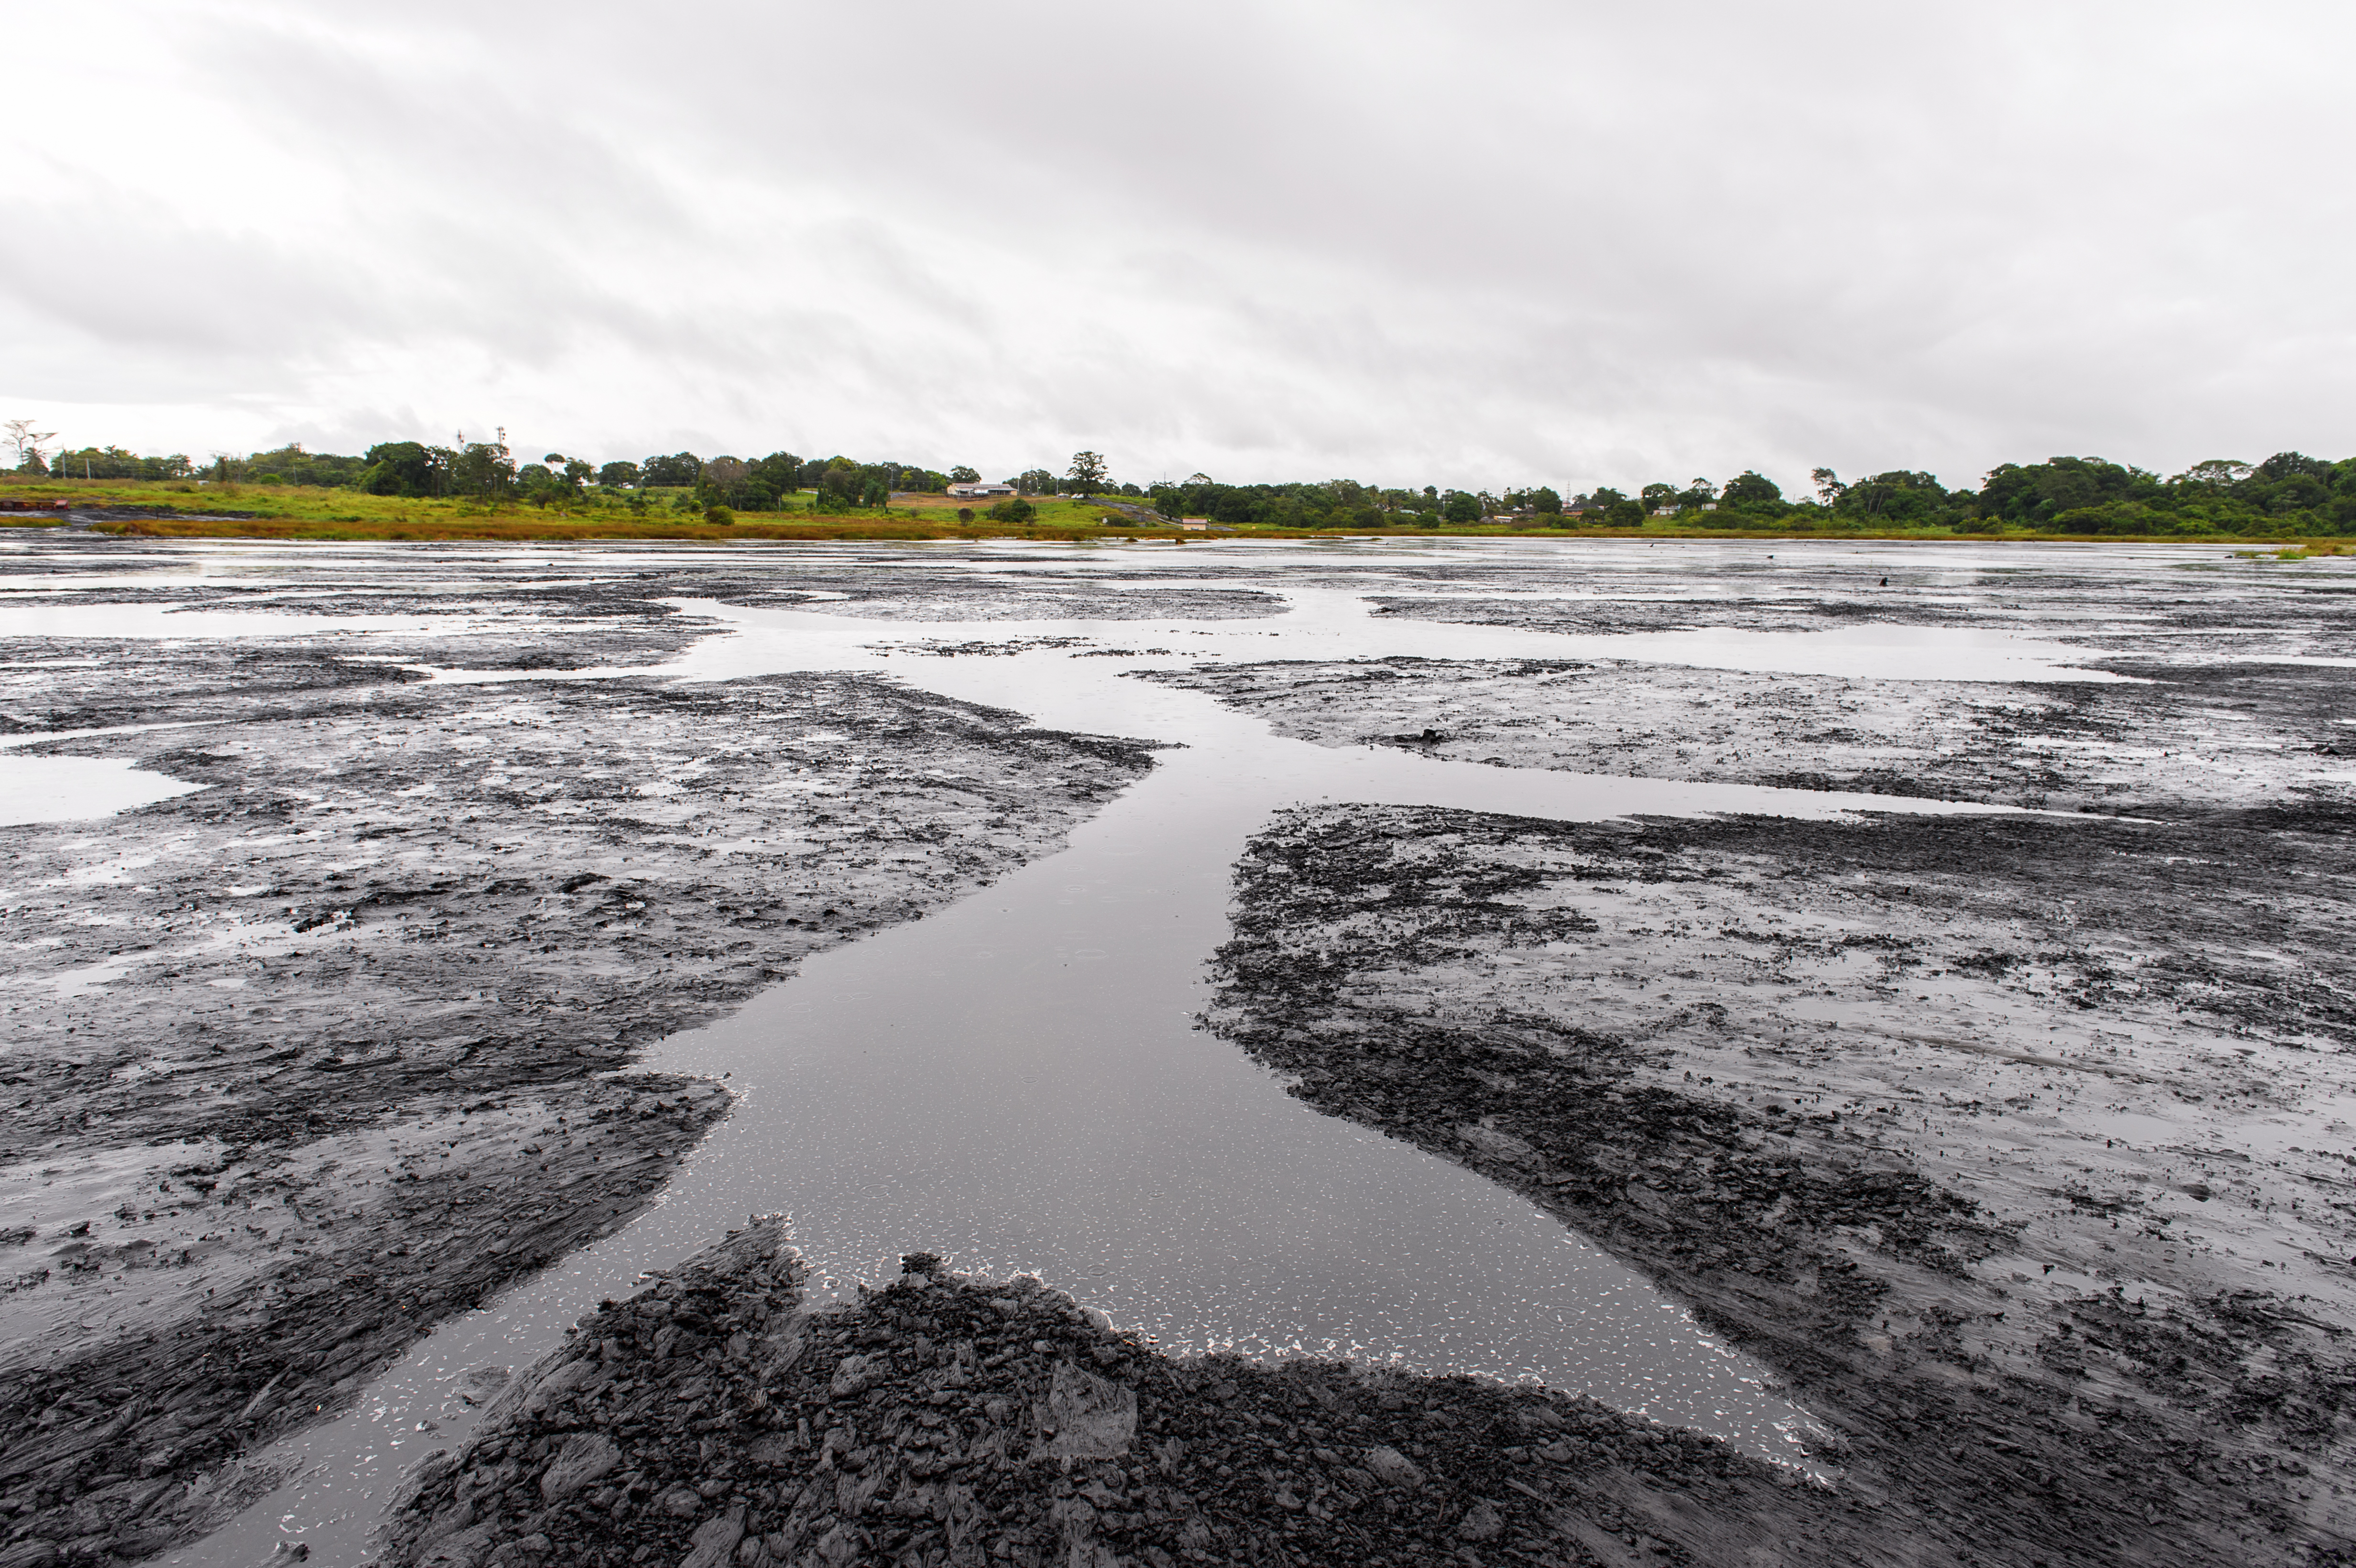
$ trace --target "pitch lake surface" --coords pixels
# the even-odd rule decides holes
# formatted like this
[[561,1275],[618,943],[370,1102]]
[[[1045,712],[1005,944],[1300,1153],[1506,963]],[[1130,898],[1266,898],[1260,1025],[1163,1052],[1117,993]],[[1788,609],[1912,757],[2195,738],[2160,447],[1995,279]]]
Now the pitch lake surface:
[[[938,1251],[961,1269],[1031,1270],[1173,1350],[1302,1351],[1539,1382],[1721,1436],[1748,1452],[1810,1469],[1811,1420],[1675,1302],[1547,1215],[1455,1165],[1301,1106],[1280,1080],[1195,1026],[1206,957],[1226,936],[1231,870],[1248,837],[1279,809],[1320,800],[1425,805],[1567,819],[1736,811],[1822,817],[1846,809],[1978,810],[1916,801],[1596,776],[1432,761],[1394,749],[1335,750],[1284,739],[1205,697],[1124,676],[1212,662],[1373,656],[1599,658],[1905,678],[2090,678],[2067,664],[2087,651],[1987,633],[1878,625],[1844,633],[1577,636],[1375,616],[1361,592],[1258,582],[1289,606],[1278,617],[1233,621],[883,621],[685,602],[713,631],[667,667],[680,681],[728,680],[790,671],[858,671],[1022,712],[1039,727],[1148,739],[1162,746],[1156,768],[1049,856],[940,913],[822,954],[722,1023],[669,1040],[645,1065],[726,1078],[739,1104],[640,1220],[430,1337],[342,1416],[255,1457],[294,1472],[277,1492],[173,1562],[248,1565],[290,1535],[328,1562],[355,1562],[402,1473],[419,1457],[464,1439],[475,1408],[459,1395],[478,1368],[520,1369],[558,1343],[571,1322],[759,1212],[786,1211],[820,1293],[890,1279],[904,1251]],[[54,635],[270,635],[226,613],[140,626],[134,606],[0,611],[55,622]],[[628,671],[443,672],[451,680],[644,676]],[[1176,559],[1137,588],[1177,586],[1186,571]],[[1376,571],[1364,593],[1416,591]],[[1141,550],[1108,561],[1134,574]]]

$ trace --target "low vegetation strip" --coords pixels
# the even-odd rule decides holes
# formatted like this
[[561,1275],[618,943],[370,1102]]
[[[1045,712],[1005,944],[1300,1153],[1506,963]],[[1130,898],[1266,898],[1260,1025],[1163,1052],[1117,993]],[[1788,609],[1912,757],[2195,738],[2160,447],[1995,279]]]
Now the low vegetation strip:
[[[528,509],[617,531],[648,524],[659,531],[528,536],[478,531],[408,537],[672,537],[666,529],[734,524],[740,516],[852,532],[776,537],[991,537],[989,532],[1071,526],[1369,532],[1408,528],[1452,531],[1587,530],[1695,537],[1830,534],[1865,537],[2312,539],[2356,535],[2356,460],[2319,459],[2292,450],[2254,464],[2220,458],[2164,476],[2100,457],[1999,464],[1974,485],[1948,487],[1934,474],[1895,469],[1847,482],[1828,467],[1810,475],[1815,494],[1796,498],[1754,469],[1722,484],[1650,482],[1630,494],[1605,483],[1569,496],[1550,484],[1415,488],[1351,480],[1225,484],[1198,472],[1181,482],[1114,483],[1099,453],[1076,453],[1062,475],[1042,467],[995,485],[960,465],[945,472],[896,461],[806,458],[786,450],[742,460],[688,453],[600,463],[552,452],[540,462],[519,462],[504,435],[448,447],[390,441],[354,457],[305,452],[297,444],[241,458],[220,457],[201,470],[184,455],[139,456],[117,447],[55,451],[28,421],[9,421],[21,502],[75,496],[143,507],[234,509],[363,531],[336,537],[394,537],[377,530],[418,525],[430,507],[462,502],[439,528],[481,526],[469,513]],[[907,535],[894,531],[917,524],[982,528],[982,535]],[[395,522],[369,502],[408,502]]]

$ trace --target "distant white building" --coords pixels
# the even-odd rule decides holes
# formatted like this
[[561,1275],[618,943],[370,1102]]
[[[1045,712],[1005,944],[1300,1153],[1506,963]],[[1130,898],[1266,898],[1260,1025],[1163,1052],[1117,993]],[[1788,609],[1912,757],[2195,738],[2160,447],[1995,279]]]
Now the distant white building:
[[1014,496],[1017,492],[1012,485],[984,482],[960,482],[948,485],[947,494],[952,497],[969,498]]

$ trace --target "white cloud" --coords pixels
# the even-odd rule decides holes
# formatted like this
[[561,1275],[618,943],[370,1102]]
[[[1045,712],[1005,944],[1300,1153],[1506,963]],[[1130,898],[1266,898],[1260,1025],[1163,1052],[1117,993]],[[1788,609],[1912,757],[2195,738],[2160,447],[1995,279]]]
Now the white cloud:
[[91,0],[36,20],[14,42],[44,62],[8,121],[11,223],[0,231],[0,398],[83,439],[195,453],[295,436],[329,448],[503,424],[530,451],[846,451],[1007,472],[1094,446],[1127,478],[1201,469],[1237,480],[1351,474],[1391,483],[1621,485],[1760,466],[1794,485],[1810,465],[1928,467],[1958,483],[1999,460],[2090,451],[2159,467],[2295,446],[2341,454],[2356,310],[2339,278],[2353,229],[2333,65],[2356,36],[2344,7],[2216,6],[1213,4],[1145,11],[1054,4],[826,6],[411,4]]

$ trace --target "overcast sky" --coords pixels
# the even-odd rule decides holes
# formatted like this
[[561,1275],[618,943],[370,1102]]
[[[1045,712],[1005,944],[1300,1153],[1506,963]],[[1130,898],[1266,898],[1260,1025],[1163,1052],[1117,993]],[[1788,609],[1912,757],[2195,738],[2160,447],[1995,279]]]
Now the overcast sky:
[[0,266],[0,417],[36,416],[68,440],[190,453],[509,433],[523,454],[845,453],[1005,475],[1100,449],[1119,479],[1358,477],[1391,485],[1592,486],[1762,470],[1795,491],[1811,469],[1926,468],[1963,485],[1999,461],[2094,453],[2171,473],[2201,457],[2356,453],[2356,137],[2348,106],[2356,8],[2346,4],[1582,4],[1554,0],[1158,5],[538,0],[73,0],[10,17]]

